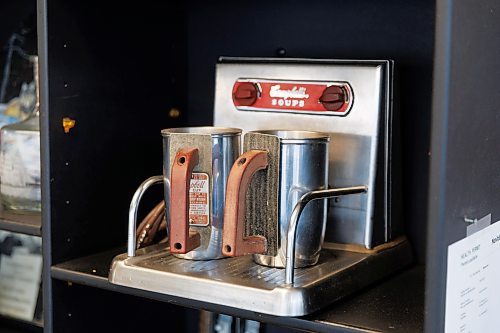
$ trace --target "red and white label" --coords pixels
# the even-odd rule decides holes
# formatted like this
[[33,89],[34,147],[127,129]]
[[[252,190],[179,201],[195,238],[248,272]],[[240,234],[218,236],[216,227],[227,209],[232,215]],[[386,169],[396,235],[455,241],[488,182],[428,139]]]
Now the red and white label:
[[209,178],[208,174],[204,173],[197,173],[193,172],[190,182],[189,201],[190,201],[189,210],[189,219],[190,225],[199,226],[205,226],[209,225],[210,221],[209,192]]
[[[234,106],[239,110],[248,111],[266,111],[304,113],[308,113],[343,116],[347,115],[352,107],[353,99],[352,87],[346,82],[303,81],[288,81],[257,79],[239,79],[234,84],[232,93]],[[329,110],[322,101],[326,89],[332,86],[340,87],[343,93],[343,100],[335,110]],[[250,83],[254,85],[256,92],[248,92]],[[239,98],[239,96],[248,97],[245,99]]]

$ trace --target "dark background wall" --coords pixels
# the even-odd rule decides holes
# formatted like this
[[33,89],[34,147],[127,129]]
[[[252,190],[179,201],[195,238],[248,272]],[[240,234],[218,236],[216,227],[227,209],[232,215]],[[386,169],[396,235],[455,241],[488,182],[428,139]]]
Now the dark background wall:
[[402,206],[402,219],[420,262],[425,261],[427,195],[433,59],[434,49],[434,25],[435,1],[394,1],[325,1],[315,0],[304,2],[296,0],[290,1],[285,5],[280,1],[268,1],[258,6],[251,2],[203,1],[191,0],[186,4],[187,26],[187,66],[188,90],[187,94],[188,122],[193,125],[211,124],[213,115],[215,64],[219,56],[240,56],[273,57],[283,55],[289,57],[355,59],[394,59],[397,74],[396,93],[399,105],[395,119],[395,126],[401,133],[400,140],[396,144],[400,151],[402,164],[396,167],[402,173],[402,183],[403,195],[396,204]]

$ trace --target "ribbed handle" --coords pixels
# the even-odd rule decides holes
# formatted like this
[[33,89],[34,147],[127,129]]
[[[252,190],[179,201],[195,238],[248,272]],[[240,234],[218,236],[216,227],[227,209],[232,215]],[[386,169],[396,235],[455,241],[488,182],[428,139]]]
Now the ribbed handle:
[[226,201],[224,213],[223,246],[222,251],[224,255],[233,257],[251,254],[260,254],[266,252],[267,242],[265,237],[261,236],[254,236],[244,237],[245,225],[246,194],[252,178],[255,173],[259,170],[265,169],[268,164],[266,151],[258,150],[250,150],[241,155],[235,162],[232,167],[228,178],[226,190]]

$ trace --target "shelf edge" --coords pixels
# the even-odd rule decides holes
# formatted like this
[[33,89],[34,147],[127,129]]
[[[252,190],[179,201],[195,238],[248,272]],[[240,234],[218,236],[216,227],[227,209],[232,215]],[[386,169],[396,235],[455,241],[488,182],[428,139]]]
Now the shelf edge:
[[312,331],[322,333],[338,332],[339,333],[357,333],[378,332],[362,328],[345,325],[346,324],[310,320],[298,317],[280,317],[232,308],[211,303],[202,302],[192,299],[188,299],[151,292],[138,289],[111,284],[106,277],[71,270],[61,267],[65,263],[51,267],[51,278],[70,283],[93,287],[134,296],[143,297],[180,306],[198,309],[202,309],[218,313],[224,313],[230,315],[275,325],[284,326],[296,329]]

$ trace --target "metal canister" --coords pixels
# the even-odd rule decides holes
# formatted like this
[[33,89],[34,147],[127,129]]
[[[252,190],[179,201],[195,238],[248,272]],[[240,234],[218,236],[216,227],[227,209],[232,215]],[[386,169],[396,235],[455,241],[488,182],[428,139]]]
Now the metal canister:
[[222,233],[224,222],[224,212],[225,192],[227,180],[231,167],[240,152],[240,140],[241,130],[233,128],[205,127],[167,128],[161,131],[163,138],[163,171],[165,190],[165,201],[167,205],[167,223],[170,227],[170,252],[180,258],[199,260],[217,259],[223,257],[221,249],[222,245]]
[[[290,219],[294,207],[303,195],[314,190],[322,190],[328,188],[328,159],[329,135],[324,133],[303,131],[258,131],[245,134],[245,152],[235,162],[228,181],[226,207],[223,254],[230,256],[253,254],[256,262],[263,265],[277,267],[284,267],[286,262],[287,233]],[[318,261],[324,236],[326,222],[327,206],[326,200],[318,200],[309,204],[303,211],[298,224],[295,257],[295,267],[303,267],[313,265]]]

